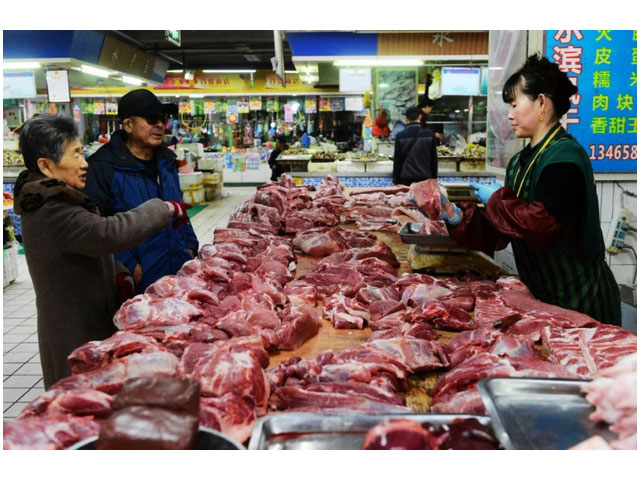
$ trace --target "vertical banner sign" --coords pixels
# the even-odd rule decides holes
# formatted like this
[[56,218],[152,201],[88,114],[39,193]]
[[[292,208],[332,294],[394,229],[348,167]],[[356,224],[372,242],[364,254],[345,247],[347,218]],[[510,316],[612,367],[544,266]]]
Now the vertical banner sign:
[[293,122],[294,115],[293,114],[293,109],[291,104],[285,104],[284,107],[284,121],[287,123]]
[[566,72],[569,78],[578,88],[578,93],[571,98],[571,107],[560,123],[578,140],[590,156],[594,172],[637,172],[637,30],[554,30],[546,32],[546,54],[548,58],[558,64],[561,71]]
[[251,97],[250,100],[250,110],[254,111],[258,111],[262,110],[262,101],[261,97]]
[[316,102],[316,98],[314,97],[306,97],[305,99],[304,110],[305,108],[305,113],[310,114],[315,114],[317,111]]

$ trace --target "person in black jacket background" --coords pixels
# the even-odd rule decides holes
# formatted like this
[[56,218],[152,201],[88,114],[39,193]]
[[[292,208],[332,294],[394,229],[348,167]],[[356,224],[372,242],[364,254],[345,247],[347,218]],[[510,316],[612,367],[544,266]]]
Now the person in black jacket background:
[[433,132],[429,129],[422,129],[419,122],[420,112],[419,107],[409,107],[405,114],[407,122],[405,129],[397,134],[395,139],[394,154],[393,183],[406,185],[432,178],[437,178],[437,159],[436,142]]

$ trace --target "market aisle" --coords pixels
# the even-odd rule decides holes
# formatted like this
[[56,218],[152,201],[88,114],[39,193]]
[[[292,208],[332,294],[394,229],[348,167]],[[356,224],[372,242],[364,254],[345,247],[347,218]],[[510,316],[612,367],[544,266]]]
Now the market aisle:
[[[24,255],[18,255],[18,279],[3,290],[3,419],[15,418],[26,405],[44,392],[38,349],[35,295]],[[224,196],[211,203],[191,220],[200,244],[211,243],[213,235],[213,229],[217,226],[226,226],[232,211],[250,197],[255,191],[255,187],[224,187]]]

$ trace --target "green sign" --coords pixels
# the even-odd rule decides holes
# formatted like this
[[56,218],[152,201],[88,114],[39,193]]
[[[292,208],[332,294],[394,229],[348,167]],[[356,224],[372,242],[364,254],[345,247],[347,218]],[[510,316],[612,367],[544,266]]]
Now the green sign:
[[166,40],[174,44],[179,47],[181,46],[181,31],[179,30],[165,30],[165,36]]

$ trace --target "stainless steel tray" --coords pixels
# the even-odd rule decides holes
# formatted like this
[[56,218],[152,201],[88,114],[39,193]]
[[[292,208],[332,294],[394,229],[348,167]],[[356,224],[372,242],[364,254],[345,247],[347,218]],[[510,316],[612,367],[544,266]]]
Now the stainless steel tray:
[[451,247],[460,247],[460,245],[453,240],[449,235],[429,235],[418,233],[423,223],[415,222],[409,222],[404,224],[398,233],[404,243],[421,245]]
[[519,449],[528,450],[541,449],[558,450],[567,449],[594,435],[599,435],[608,440],[617,438],[604,423],[595,423],[588,418],[594,407],[588,403],[580,391],[580,386],[588,382],[577,380],[572,380],[529,378],[490,378],[479,381],[478,388],[490,417],[496,437],[505,449]]
[[376,425],[388,419],[410,419],[419,423],[428,422],[437,425],[450,423],[457,418],[475,418],[484,425],[491,426],[489,417],[484,416],[447,414],[327,414],[305,413],[278,413],[265,416],[259,419],[254,425],[248,450],[357,450],[361,448],[367,432]]

